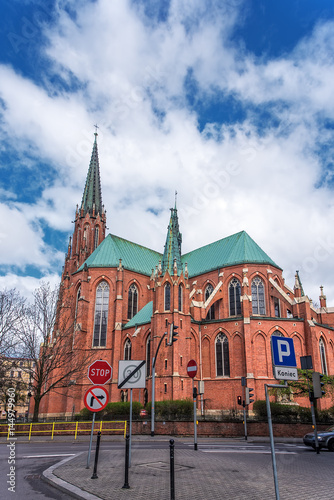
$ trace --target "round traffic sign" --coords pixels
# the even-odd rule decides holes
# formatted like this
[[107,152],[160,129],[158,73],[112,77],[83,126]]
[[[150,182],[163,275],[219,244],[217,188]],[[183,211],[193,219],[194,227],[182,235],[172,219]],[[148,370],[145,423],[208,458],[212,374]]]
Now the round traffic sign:
[[86,408],[91,411],[96,412],[100,411],[104,409],[108,403],[109,398],[107,390],[102,386],[94,386],[87,390],[84,396],[84,403]]
[[197,364],[195,360],[191,360],[188,362],[187,369],[187,373],[189,377],[193,378],[196,376],[197,370]]
[[87,375],[89,379],[93,384],[102,385],[109,381],[112,375],[112,368],[108,362],[104,360],[96,360],[89,366],[88,371],[88,375]]

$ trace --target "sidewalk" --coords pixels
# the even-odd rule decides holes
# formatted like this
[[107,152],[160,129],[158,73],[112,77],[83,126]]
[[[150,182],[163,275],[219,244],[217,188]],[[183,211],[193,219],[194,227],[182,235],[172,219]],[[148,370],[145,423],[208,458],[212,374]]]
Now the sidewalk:
[[[166,442],[166,449],[139,448],[139,442],[145,439],[133,435],[132,442],[132,454],[128,480],[130,489],[123,489],[125,478],[125,449],[103,450],[103,441],[101,445],[97,473],[98,479],[91,479],[94,462],[94,453],[92,449],[90,469],[86,469],[87,452],[81,453],[57,464],[44,472],[45,479],[74,497],[89,500],[101,499],[106,500],[170,500],[170,457],[168,436],[157,436],[153,439]],[[217,444],[217,440],[206,439],[200,442],[196,452],[191,438],[175,438],[175,500],[223,500],[254,500],[275,499],[271,455],[262,451],[251,453],[219,452],[207,449],[210,444]],[[319,454],[311,453],[294,453],[291,446],[291,453],[277,453],[276,457],[281,500],[331,500],[333,496],[333,478],[334,454],[329,452]],[[257,438],[251,441],[259,443],[259,449],[266,439]],[[189,449],[178,448],[178,443],[189,443]],[[238,442],[241,446],[240,440],[228,439],[223,442]],[[152,438],[146,437],[146,441],[152,443]]]

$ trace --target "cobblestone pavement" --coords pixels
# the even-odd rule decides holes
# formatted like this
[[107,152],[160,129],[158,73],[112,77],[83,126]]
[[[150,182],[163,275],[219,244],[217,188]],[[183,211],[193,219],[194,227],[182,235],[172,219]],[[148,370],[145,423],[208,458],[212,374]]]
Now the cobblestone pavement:
[[[188,449],[178,449],[178,443],[175,439],[175,500],[204,500],[241,499],[254,500],[275,499],[275,495],[271,455],[255,449],[256,453],[222,452],[217,449],[213,452],[201,445],[196,452],[190,444]],[[88,493],[105,500],[117,500],[121,499],[132,500],[170,500],[169,440],[166,438],[166,449],[149,449],[137,448],[134,438],[128,480],[130,489],[122,489],[125,481],[124,460],[124,450],[119,449],[105,451],[101,448],[96,479],[91,479],[94,461],[94,453],[92,453],[90,469],[86,469],[87,453],[82,453],[55,468],[52,475],[82,489],[82,498],[95,498]],[[276,456],[280,496],[281,500],[332,500],[334,496],[334,453],[325,451],[318,455],[311,450],[299,450],[298,453],[277,452]]]

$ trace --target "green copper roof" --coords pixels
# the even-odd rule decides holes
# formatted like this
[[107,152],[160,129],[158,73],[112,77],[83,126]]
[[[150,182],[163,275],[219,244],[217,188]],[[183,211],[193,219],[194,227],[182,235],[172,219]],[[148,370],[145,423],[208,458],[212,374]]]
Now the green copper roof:
[[81,271],[86,263],[89,268],[112,267],[118,267],[119,263],[119,259],[122,259],[123,268],[147,275],[151,275],[152,270],[158,265],[158,263],[162,256],[161,254],[152,250],[119,237],[109,234],[96,249],[86,260],[79,269]]
[[171,209],[171,215],[167,233],[166,241],[164,249],[164,253],[162,261],[162,272],[164,275],[167,269],[172,276],[173,273],[174,260],[176,262],[178,271],[178,276],[181,272],[182,267],[181,260],[181,248],[182,236],[179,230],[177,211],[176,207],[173,209]]
[[82,200],[81,207],[84,211],[84,214],[89,213],[91,216],[93,213],[93,207],[95,204],[95,216],[99,213],[102,214],[102,203],[101,186],[100,179],[99,162],[97,144],[97,133],[95,133],[95,140],[93,146],[92,154],[89,168]]
[[[227,237],[183,255],[181,260],[183,265],[187,263],[189,276],[192,277],[216,269],[239,264],[267,264],[279,268],[275,263],[255,242],[244,230],[231,236]],[[120,258],[125,269],[131,270],[149,276],[158,264],[162,257],[160,253],[111,234],[109,234],[78,270],[82,270],[85,264],[90,268],[118,267]]]
[[150,323],[153,313],[153,301],[150,301],[127,323],[124,325],[123,329]]
[[214,269],[226,267],[238,264],[256,263],[261,264],[269,264],[278,267],[275,263],[255,242],[244,230],[240,232],[188,253],[182,256],[182,264],[187,263],[189,275],[191,277],[207,272]]

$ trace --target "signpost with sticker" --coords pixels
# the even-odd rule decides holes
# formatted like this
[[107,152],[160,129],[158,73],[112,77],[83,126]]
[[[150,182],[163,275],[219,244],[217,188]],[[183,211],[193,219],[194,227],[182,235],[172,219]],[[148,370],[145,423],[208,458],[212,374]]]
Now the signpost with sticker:
[[272,363],[273,367],[273,374],[276,379],[284,381],[284,385],[274,384],[265,384],[265,392],[268,421],[270,438],[272,461],[274,479],[276,500],[279,500],[279,492],[276,463],[273,432],[270,403],[268,391],[268,388],[280,388],[287,387],[287,380],[298,380],[298,376],[296,358],[293,340],[294,339],[273,334],[271,338]]
[[132,424],[132,391],[135,387],[135,389],[146,388],[146,378],[145,367],[146,361],[130,360],[119,360],[118,381],[118,389],[130,389],[130,408],[129,431],[129,468],[131,465],[131,446]]

